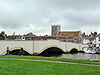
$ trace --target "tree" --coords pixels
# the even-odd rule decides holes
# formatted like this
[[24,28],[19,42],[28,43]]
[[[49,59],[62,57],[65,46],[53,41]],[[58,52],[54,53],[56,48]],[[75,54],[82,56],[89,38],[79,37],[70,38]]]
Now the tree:
[[2,31],[1,34],[5,35],[5,33],[6,32]]
[[0,34],[0,40],[4,40],[5,38],[5,32],[3,30]]
[[98,32],[94,32],[94,37],[96,37],[97,33]]
[[0,40],[4,40],[5,39],[4,35],[0,33]]

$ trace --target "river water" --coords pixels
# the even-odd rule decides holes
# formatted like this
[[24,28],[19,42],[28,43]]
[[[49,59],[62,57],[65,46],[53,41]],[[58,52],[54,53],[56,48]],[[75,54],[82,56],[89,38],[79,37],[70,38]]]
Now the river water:
[[79,53],[77,54],[64,54],[57,56],[49,56],[51,57],[62,58],[66,58],[79,59],[96,59],[100,60],[100,54],[87,54],[83,53]]

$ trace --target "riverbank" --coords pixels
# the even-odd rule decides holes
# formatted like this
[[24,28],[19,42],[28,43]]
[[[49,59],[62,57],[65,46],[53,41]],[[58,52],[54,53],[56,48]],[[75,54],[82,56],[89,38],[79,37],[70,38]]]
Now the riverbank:
[[21,59],[26,59],[39,60],[44,60],[57,61],[67,62],[76,63],[88,64],[99,65],[100,65],[100,64],[99,60],[87,60],[77,59],[63,58],[57,58],[49,57],[35,56],[24,56],[10,55],[0,55],[0,58],[8,58]]
[[91,66],[87,65],[73,64],[61,63],[45,62],[37,61],[39,62],[35,61],[24,60],[8,59],[0,59],[0,75],[99,75],[100,73],[100,66]]

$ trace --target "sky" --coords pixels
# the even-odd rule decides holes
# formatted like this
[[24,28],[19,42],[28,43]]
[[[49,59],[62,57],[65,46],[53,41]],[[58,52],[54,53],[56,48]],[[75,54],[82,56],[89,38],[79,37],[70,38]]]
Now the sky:
[[31,32],[36,35],[51,35],[51,24],[57,24],[61,25],[61,31],[79,31],[81,30],[82,34],[84,31],[87,35],[88,34],[92,32],[96,32],[95,31],[99,33],[100,31],[100,0],[0,0],[0,31],[4,31],[7,33],[5,34],[12,35],[15,31],[15,34],[26,34],[30,32]]

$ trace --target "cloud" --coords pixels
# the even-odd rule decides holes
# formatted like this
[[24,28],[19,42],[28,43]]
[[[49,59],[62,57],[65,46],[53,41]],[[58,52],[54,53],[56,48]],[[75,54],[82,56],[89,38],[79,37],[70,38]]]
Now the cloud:
[[[100,30],[98,29],[100,26],[100,22],[99,20],[100,16],[99,12],[100,14],[100,0],[0,0],[0,27],[1,31],[4,30],[9,34],[13,34],[11,33],[16,32],[16,34],[25,34],[29,32],[32,32],[37,35],[43,35],[47,34],[49,35],[51,34],[50,31],[51,30],[50,27],[51,24],[61,24],[62,30],[81,30],[87,33],[91,32],[96,25],[95,30],[96,31],[100,32]],[[90,28],[90,30],[89,30],[85,28]]]

